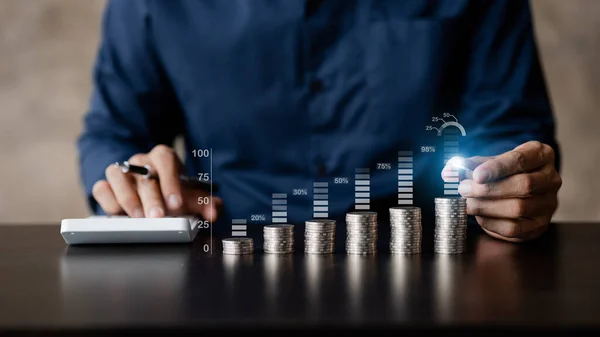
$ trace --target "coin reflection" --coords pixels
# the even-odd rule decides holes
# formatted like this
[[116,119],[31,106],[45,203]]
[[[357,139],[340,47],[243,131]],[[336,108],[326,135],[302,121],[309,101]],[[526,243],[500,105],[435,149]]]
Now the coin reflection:
[[293,254],[265,254],[263,258],[264,269],[265,289],[268,307],[272,310],[276,311],[278,309],[278,305],[281,299],[280,296],[280,288],[282,280],[290,279],[289,274],[293,272]]
[[454,308],[457,304],[454,294],[458,293],[460,285],[458,279],[460,276],[463,257],[462,254],[436,254],[434,258],[434,311],[438,320],[442,322],[449,322],[458,308]]
[[356,318],[362,318],[362,306],[364,298],[365,288],[368,277],[374,277],[376,270],[376,255],[355,255],[349,254],[346,259],[347,267],[347,274],[349,306],[352,315]]
[[304,258],[306,275],[307,279],[306,283],[308,292],[309,311],[311,315],[318,317],[323,305],[321,301],[323,295],[322,291],[323,281],[325,275],[334,263],[334,256],[329,254],[306,254]]
[[229,288],[231,291],[236,282],[236,277],[239,273],[240,267],[245,266],[252,266],[254,261],[254,254],[245,254],[237,255],[227,254],[223,254],[222,257],[223,266]]
[[418,293],[421,285],[421,264],[422,256],[419,254],[404,255],[400,254],[391,254],[389,261],[390,281],[391,285],[390,294],[390,298],[393,310],[397,318],[406,318],[410,314],[409,310],[410,306],[411,294]]

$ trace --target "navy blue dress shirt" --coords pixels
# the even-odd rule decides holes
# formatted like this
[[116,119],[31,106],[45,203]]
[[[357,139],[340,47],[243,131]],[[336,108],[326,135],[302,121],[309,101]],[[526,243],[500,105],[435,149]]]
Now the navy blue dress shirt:
[[[424,129],[444,113],[455,115],[468,134],[460,142],[460,153],[466,156],[499,154],[529,140],[540,140],[557,148],[552,113],[536,48],[528,1],[406,0],[336,0],[322,1],[292,0],[118,0],[109,2],[103,19],[101,42],[93,73],[94,88],[89,111],[84,118],[84,130],[78,142],[82,179],[93,211],[102,214],[91,194],[93,184],[104,177],[105,168],[113,162],[125,160],[136,153],[147,152],[159,143],[171,145],[176,137],[183,136],[186,148],[185,168],[190,175],[209,171],[209,162],[192,156],[193,149],[213,149],[212,179],[220,185],[225,207],[219,221],[225,229],[232,218],[247,218],[252,214],[266,214],[269,222],[273,193],[288,193],[288,222],[299,223],[312,217],[312,187],[314,181],[329,181],[329,217],[339,219],[355,205],[353,181],[356,168],[371,168],[370,199],[395,200],[397,192],[397,153],[403,150],[414,151],[415,203],[431,203],[430,196],[440,193],[441,146],[434,154],[420,152],[421,146],[439,144],[435,133]],[[349,185],[333,185],[334,177],[349,177]],[[376,163],[394,164],[391,170],[377,170]],[[293,196],[293,189],[307,189],[308,196]]]

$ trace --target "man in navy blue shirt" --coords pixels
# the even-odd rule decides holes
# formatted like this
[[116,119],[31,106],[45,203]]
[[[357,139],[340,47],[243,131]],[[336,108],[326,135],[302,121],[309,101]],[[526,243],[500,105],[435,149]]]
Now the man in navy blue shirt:
[[[447,113],[456,117],[467,132],[459,147],[474,168],[473,178],[461,181],[458,191],[468,199],[468,211],[488,234],[511,242],[536,238],[545,230],[557,206],[557,193],[561,184],[554,122],[535,43],[528,1],[408,0],[224,0],[171,1],[131,0],[109,2],[103,20],[101,42],[94,71],[94,91],[79,142],[82,178],[93,211],[99,214],[126,214],[133,217],[158,217],[195,213],[215,222],[215,228],[226,228],[231,219],[271,213],[272,193],[288,193],[288,222],[300,223],[311,218],[312,200],[309,196],[292,196],[293,189],[312,191],[313,182],[349,176],[350,188],[329,184],[328,209],[331,218],[340,219],[354,206],[354,190],[351,186],[356,168],[370,168],[370,195],[372,206],[393,204],[398,192],[397,170],[376,170],[376,163],[396,161],[399,150],[415,151],[413,166],[415,206],[427,207],[438,193],[443,157],[418,152],[420,146],[431,144],[433,133],[424,131],[433,118]],[[208,171],[221,188],[210,205],[197,204],[203,193],[182,188],[177,179],[180,172],[190,175]],[[126,160],[139,165],[148,165],[160,176],[160,183],[121,173],[112,163]],[[184,136],[186,155],[181,163],[172,147],[177,136]],[[199,149],[212,149],[212,163],[192,154]]]

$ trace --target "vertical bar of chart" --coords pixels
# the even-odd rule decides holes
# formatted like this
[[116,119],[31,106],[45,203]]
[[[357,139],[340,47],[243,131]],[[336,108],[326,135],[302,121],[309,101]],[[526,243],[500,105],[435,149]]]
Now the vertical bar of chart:
[[245,219],[232,219],[231,224],[232,222],[232,236],[246,236],[247,234],[247,220]]
[[413,205],[413,151],[399,151],[398,154],[398,205]]
[[370,210],[370,168],[357,168],[355,171],[355,210]]
[[272,223],[287,223],[287,193],[272,193]]
[[[444,165],[454,156],[459,156],[459,130],[455,129],[449,129],[445,128],[443,132],[444,132]],[[447,174],[449,178],[445,178],[444,189],[444,195],[459,195],[458,189],[459,181],[459,171],[450,170]]]
[[328,211],[329,210],[328,205],[328,182],[314,182],[313,187],[313,218],[326,218],[329,216]]

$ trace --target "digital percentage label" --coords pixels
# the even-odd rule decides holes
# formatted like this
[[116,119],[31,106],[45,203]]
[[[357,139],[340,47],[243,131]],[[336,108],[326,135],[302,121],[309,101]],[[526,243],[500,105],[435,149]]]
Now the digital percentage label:
[[264,214],[252,214],[250,218],[251,221],[256,221],[254,222],[261,221],[266,221],[266,215]]
[[349,183],[349,179],[346,177],[338,177],[334,178],[334,183],[337,184],[347,184]]
[[380,170],[390,170],[392,167],[391,163],[377,163],[377,169]]
[[293,191],[293,195],[297,195],[304,196],[308,195],[308,193],[307,189],[294,189]]
[[421,146],[421,152],[424,153],[431,153],[436,152],[435,146]]

